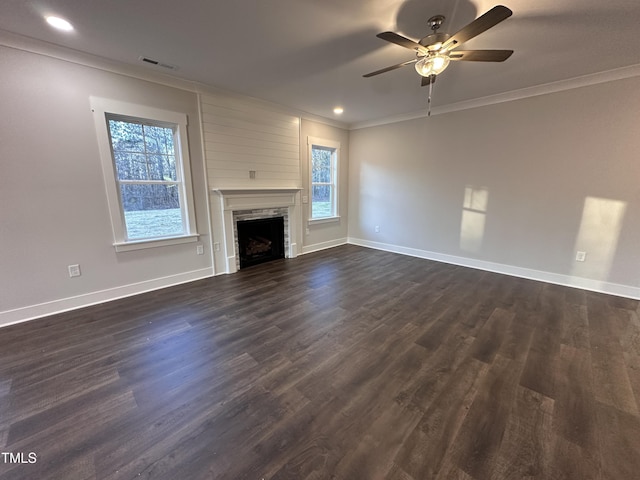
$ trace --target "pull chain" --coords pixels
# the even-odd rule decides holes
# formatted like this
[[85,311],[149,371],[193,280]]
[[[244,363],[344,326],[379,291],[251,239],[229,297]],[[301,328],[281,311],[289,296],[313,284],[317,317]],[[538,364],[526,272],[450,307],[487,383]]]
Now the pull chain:
[[431,113],[431,104],[432,94],[433,84],[435,80],[435,75],[431,75],[430,78],[429,88],[428,101],[428,117],[430,117]]

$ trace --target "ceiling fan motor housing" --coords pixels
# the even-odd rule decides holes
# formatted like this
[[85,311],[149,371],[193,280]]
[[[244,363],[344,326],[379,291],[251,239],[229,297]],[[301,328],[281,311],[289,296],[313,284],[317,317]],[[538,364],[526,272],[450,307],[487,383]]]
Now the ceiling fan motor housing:
[[442,45],[446,40],[450,38],[450,35],[445,33],[439,33],[437,32],[426,36],[419,41],[420,45],[425,47],[431,51],[435,51],[439,50]]

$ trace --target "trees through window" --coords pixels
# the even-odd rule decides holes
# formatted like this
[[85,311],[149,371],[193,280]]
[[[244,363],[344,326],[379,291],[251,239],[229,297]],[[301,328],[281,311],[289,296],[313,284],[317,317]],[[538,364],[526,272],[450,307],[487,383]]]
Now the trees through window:
[[126,236],[128,240],[181,235],[185,233],[184,219],[182,214],[180,202],[180,184],[178,180],[174,142],[174,129],[147,123],[120,120],[115,117],[108,120],[109,130],[121,206],[124,214]]
[[310,159],[311,181],[311,220],[331,218],[337,216],[337,168],[339,145],[332,142],[314,139],[310,139]]
[[156,245],[196,241],[195,224],[186,131],[187,119],[185,114],[92,97],[91,101],[94,114],[115,240],[114,245],[117,251]]

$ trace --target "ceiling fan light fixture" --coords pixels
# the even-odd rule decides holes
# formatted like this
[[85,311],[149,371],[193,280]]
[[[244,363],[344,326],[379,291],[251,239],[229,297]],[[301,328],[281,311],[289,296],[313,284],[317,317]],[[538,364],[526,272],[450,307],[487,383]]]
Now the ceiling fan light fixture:
[[417,61],[415,65],[416,70],[421,76],[426,77],[433,75],[437,75],[443,72],[449,64],[450,60],[448,55],[438,54],[426,56]]

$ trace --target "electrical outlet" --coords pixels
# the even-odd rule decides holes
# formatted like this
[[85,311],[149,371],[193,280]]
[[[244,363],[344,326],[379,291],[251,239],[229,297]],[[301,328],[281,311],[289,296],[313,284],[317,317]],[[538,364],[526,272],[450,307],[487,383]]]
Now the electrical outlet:
[[203,255],[204,253],[204,249],[203,245],[197,245],[197,255]]
[[68,268],[68,272],[70,277],[77,277],[81,276],[80,264],[75,264],[73,265],[69,265]]
[[580,262],[584,262],[586,259],[586,252],[582,251],[577,251],[576,256],[576,261]]
[[380,226],[376,225],[375,228],[375,232],[378,233],[380,232]]
[[218,242],[214,242],[214,251],[220,251],[220,243]]
[[250,170],[249,173],[249,178],[251,179],[255,179],[256,177],[256,171],[254,170]]
[[308,204],[308,197],[307,195],[303,195],[302,198],[302,203],[304,204]]

